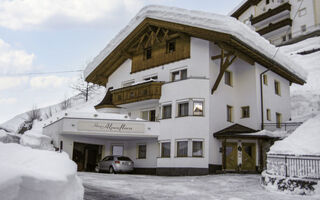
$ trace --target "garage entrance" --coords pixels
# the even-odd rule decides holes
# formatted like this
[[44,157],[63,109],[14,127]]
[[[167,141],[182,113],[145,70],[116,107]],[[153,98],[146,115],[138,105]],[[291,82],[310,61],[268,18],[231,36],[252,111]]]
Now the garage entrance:
[[102,152],[102,145],[98,145],[82,143],[74,142],[73,149],[73,158],[72,156],[73,161],[77,163],[78,169],[78,171],[87,171],[91,172],[95,170],[96,164],[101,160]]

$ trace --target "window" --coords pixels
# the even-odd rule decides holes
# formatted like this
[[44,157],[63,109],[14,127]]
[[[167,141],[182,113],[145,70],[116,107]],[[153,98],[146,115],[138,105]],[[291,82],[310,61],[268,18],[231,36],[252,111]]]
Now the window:
[[134,84],[134,80],[129,80],[131,81],[126,81],[122,83],[122,87],[126,87],[130,86]]
[[146,145],[144,144],[140,145],[138,145],[138,159],[146,159]]
[[280,86],[280,82],[275,80],[274,83],[275,90],[275,94],[280,95],[281,93]]
[[229,122],[233,122],[233,107],[228,105],[227,106],[227,121]]
[[285,42],[286,40],[286,35],[282,36],[282,41]]
[[292,38],[292,33],[289,33],[288,35],[288,39],[291,40]]
[[306,30],[306,25],[302,25],[301,28],[301,32],[305,32]]
[[175,71],[171,73],[171,79],[172,81],[183,80],[187,79],[187,69],[182,69],[184,70]]
[[151,48],[146,48],[144,51],[144,56],[145,60],[151,59],[152,55],[152,48],[150,47]]
[[194,101],[193,104],[193,115],[196,116],[203,116],[203,102],[199,101]]
[[188,141],[178,141],[177,144],[177,157],[187,157],[188,155]]
[[231,86],[232,86],[232,72],[228,71],[225,71],[225,84]]
[[241,111],[242,115],[242,118],[249,118],[250,116],[250,107],[248,106],[244,106],[246,107],[242,107],[241,109],[242,113]]
[[203,142],[201,141],[193,141],[192,144],[192,156],[195,157],[202,157],[203,155]]
[[266,111],[267,120],[270,121],[271,121],[271,111],[272,110],[268,109]]
[[299,10],[298,13],[299,17],[305,16],[307,13],[306,8],[303,8]]
[[167,53],[171,53],[175,51],[176,49],[176,44],[175,40],[170,40],[172,41],[168,41],[167,44]]
[[189,103],[187,102],[183,103],[179,103],[178,106],[178,117],[188,116],[189,114]]
[[268,85],[268,78],[266,74],[264,74],[263,77],[263,81],[264,85]]
[[165,157],[163,158],[167,157],[170,157],[170,147],[171,143],[169,142],[162,142],[161,145],[161,157]]
[[141,114],[141,118],[148,121],[156,121],[156,119],[155,114],[156,114],[155,110],[151,110],[147,111],[142,111]]
[[172,105],[171,104],[169,105],[164,105],[162,108],[162,119],[167,119],[171,118],[172,110]]
[[276,113],[276,126],[277,128],[281,128],[282,119],[282,115],[280,113]]
[[158,80],[158,76],[156,74],[155,76],[151,76],[151,77],[144,78],[144,81],[154,80]]
[[266,0],[266,4],[269,4],[270,2],[270,0]]

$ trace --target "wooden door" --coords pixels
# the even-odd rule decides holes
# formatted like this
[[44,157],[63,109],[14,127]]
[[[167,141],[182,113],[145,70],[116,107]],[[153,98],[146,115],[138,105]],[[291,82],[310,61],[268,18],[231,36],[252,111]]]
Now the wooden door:
[[237,143],[226,143],[225,152],[226,166],[226,170],[236,170],[238,165],[237,154]]
[[241,169],[245,171],[255,171],[256,169],[256,144],[254,143],[242,143],[242,167]]

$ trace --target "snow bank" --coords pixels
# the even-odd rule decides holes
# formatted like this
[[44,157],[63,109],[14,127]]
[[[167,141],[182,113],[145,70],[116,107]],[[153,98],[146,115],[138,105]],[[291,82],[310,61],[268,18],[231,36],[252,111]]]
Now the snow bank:
[[284,154],[307,155],[316,155],[320,156],[320,114],[315,117],[307,121],[299,127],[290,135],[286,138],[284,140],[275,142],[275,143],[270,149],[269,153],[274,154]]
[[83,199],[84,190],[81,182],[77,175],[76,176],[77,167],[75,163],[71,161],[65,153],[57,153],[52,151],[38,150],[33,149],[16,144],[4,144],[0,142],[0,189],[0,199],[3,200],[78,200]]
[[210,13],[204,12],[171,7],[151,5],[143,8],[129,23],[99,54],[93,61],[88,64],[84,72],[84,77],[87,78],[104,59],[134,30],[144,19],[151,18],[165,21],[187,25],[214,31],[230,34],[242,41],[271,59],[273,59],[301,78],[305,80],[307,76],[307,74],[300,65],[294,62],[281,52],[275,53],[277,52],[277,48],[246,25],[232,17]]
[[42,134],[42,131],[39,131],[31,130],[26,132],[21,136],[20,143],[20,144],[24,146],[28,146],[32,148],[38,149],[49,150],[54,150],[54,148],[52,144],[51,143],[52,139],[51,138],[47,136]]

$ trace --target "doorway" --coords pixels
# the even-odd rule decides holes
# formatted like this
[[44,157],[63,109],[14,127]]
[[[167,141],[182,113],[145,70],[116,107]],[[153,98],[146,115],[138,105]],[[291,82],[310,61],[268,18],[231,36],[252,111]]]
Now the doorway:
[[242,170],[247,171],[255,171],[256,169],[256,144],[254,143],[242,143]]
[[74,142],[73,149],[73,155],[72,160],[76,163],[78,167],[78,171],[87,171],[91,172],[95,170],[96,164],[101,160],[102,152],[102,145],[98,145],[82,143]]
[[237,170],[238,165],[237,154],[237,143],[226,143],[225,152],[225,156],[226,164],[225,169],[228,170],[233,171]]

